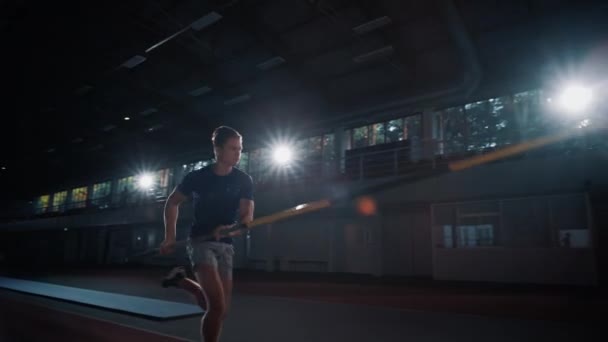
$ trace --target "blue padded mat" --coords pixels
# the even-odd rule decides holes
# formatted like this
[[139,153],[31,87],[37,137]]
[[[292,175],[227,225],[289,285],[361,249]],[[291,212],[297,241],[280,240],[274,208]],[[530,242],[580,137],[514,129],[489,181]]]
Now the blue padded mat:
[[3,288],[20,292],[89,305],[106,309],[123,312],[158,320],[164,320],[196,315],[202,315],[203,312],[199,306],[195,305],[127,295],[78,288],[33,281],[24,280],[4,277],[0,277],[0,288]]

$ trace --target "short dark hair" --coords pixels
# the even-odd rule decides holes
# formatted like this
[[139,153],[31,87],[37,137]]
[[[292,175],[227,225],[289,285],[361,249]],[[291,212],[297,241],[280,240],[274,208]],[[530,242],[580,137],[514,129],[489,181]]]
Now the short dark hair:
[[220,126],[215,129],[212,136],[212,142],[214,147],[222,147],[229,139],[234,138],[242,138],[241,134],[233,128],[226,126]]

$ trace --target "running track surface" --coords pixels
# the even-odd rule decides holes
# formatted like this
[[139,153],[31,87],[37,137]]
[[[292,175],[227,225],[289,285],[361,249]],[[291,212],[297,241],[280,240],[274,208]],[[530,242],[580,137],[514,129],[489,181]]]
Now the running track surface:
[[[380,280],[367,277],[300,274],[272,274],[236,271],[232,308],[224,327],[221,341],[405,341],[536,341],[541,340],[564,341],[580,340],[591,341],[606,339],[599,326],[606,307],[606,299],[594,289],[533,286],[509,286],[486,284],[436,282],[425,280]],[[69,341],[199,341],[200,317],[191,317],[161,322],[87,306],[4,290],[0,290],[0,340],[36,341],[43,336]],[[165,289],[159,286],[159,280],[168,269],[149,268],[141,269],[56,270],[36,273],[3,271],[1,275],[55,284],[184,303],[193,303],[188,294],[177,289]]]

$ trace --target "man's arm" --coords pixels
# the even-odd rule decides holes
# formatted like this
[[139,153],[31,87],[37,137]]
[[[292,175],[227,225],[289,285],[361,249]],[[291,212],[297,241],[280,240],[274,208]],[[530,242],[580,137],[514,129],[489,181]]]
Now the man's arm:
[[175,243],[176,235],[176,226],[179,213],[179,205],[189,198],[181,192],[176,188],[169,196],[165,204],[164,211],[165,238],[161,246],[161,253],[163,254],[170,253],[172,248]]
[[240,199],[239,210],[239,223],[248,223],[252,221],[253,221],[254,211],[254,201],[250,199]]

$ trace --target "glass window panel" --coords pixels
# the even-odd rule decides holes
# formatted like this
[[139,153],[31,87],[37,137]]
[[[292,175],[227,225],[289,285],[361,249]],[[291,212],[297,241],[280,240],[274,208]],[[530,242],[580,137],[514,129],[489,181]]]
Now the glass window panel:
[[404,140],[405,135],[404,126],[404,118],[398,118],[400,119],[391,120],[387,122],[385,135],[387,143],[399,141]]
[[329,161],[331,160],[335,160],[336,151],[335,150],[335,138],[334,134],[325,134],[323,137],[323,160]]
[[162,169],[157,171],[158,179],[158,185],[157,196],[163,197],[168,195],[169,187],[169,182],[171,174],[171,170],[167,168],[166,169]]
[[196,163],[191,163],[187,164],[183,164],[182,168],[183,172],[181,172],[185,175],[189,173],[194,170],[194,167]]
[[367,147],[369,144],[369,126],[364,126],[357,128],[353,129],[353,148],[358,148]]
[[381,144],[385,143],[385,124],[383,123],[377,123],[369,126],[370,138],[370,145],[374,145]]
[[443,130],[442,135],[444,150],[443,152],[447,154],[463,152],[465,150],[467,126],[466,122],[465,113],[463,107],[459,106],[446,109],[442,111],[442,118],[443,122],[442,127]]
[[496,124],[489,113],[489,102],[485,100],[465,105],[466,116],[469,130],[468,145],[467,150],[473,151],[478,150],[482,150],[488,148],[492,148],[496,146],[495,138]]
[[49,205],[50,199],[50,195],[43,195],[39,197],[38,197],[36,201],[35,211],[38,215],[39,214],[47,212]]
[[542,92],[539,90],[531,90],[518,93],[513,96],[514,114],[514,118],[521,136],[522,141],[541,136],[543,133],[544,121],[542,117]]
[[518,134],[517,128],[515,122],[512,100],[510,96],[506,96],[502,97],[489,99],[489,106],[491,122],[494,126],[495,141],[497,146],[501,146],[511,144],[518,140],[517,134]]
[[494,226],[491,224],[479,224],[477,225],[461,225],[457,227],[457,231],[458,239],[457,241],[458,247],[470,247],[491,246],[495,246],[494,235]]
[[91,203],[96,206],[103,207],[107,206],[108,202],[109,202],[108,197],[111,191],[111,182],[107,181],[102,183],[94,184],[91,196]]
[[559,239],[560,247],[569,248],[590,248],[590,239],[589,230],[559,230]]
[[131,176],[122,178],[117,181],[117,188],[115,192],[114,191],[114,196],[113,203],[119,205],[126,205],[127,203],[131,203],[135,201],[133,194],[136,189],[135,178],[134,176]]
[[52,211],[59,212],[64,210],[67,198],[67,191],[62,191],[54,194],[53,196]]
[[308,157],[311,158],[316,159],[321,158],[322,154],[323,146],[322,136],[316,136],[309,139],[309,152]]
[[88,189],[85,185],[85,187],[75,188],[72,191],[70,198],[70,208],[82,208],[86,207],[86,203],[88,191]]

